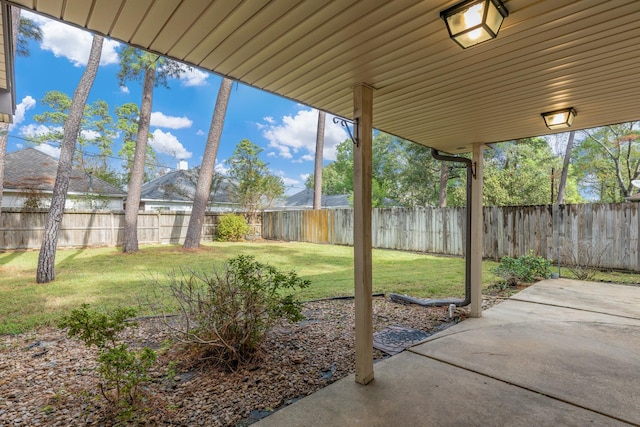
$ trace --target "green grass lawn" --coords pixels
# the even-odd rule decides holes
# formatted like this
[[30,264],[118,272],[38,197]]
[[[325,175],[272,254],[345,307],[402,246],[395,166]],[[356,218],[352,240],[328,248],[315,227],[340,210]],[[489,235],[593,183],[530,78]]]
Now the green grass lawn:
[[[155,288],[154,278],[162,279],[173,270],[182,268],[210,272],[214,267],[221,268],[225,259],[242,254],[255,256],[256,260],[284,270],[294,269],[302,278],[311,280],[311,286],[299,293],[298,297],[303,300],[346,295],[353,295],[353,248],[344,246],[321,245],[291,242],[268,243],[206,243],[197,251],[185,251],[179,246],[144,246],[138,253],[124,254],[117,248],[70,249],[56,251],[56,281],[46,284],[35,283],[38,252],[0,252],[0,334],[21,332],[40,325],[55,324],[59,317],[83,303],[89,303],[96,307],[108,308],[125,305],[135,305]],[[387,250],[373,250],[373,292],[392,292],[421,297],[461,297],[464,293],[464,260],[460,258],[446,257]],[[497,280],[488,270],[497,263],[486,261],[483,265],[483,280],[485,288]],[[637,274],[630,279],[617,278],[613,281],[637,282]]]

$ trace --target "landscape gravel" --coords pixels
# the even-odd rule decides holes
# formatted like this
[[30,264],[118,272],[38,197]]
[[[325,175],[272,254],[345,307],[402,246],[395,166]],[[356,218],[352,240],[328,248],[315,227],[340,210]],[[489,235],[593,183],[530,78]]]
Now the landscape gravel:
[[[263,344],[258,360],[233,372],[185,363],[184,354],[177,345],[172,345],[169,335],[155,319],[140,320],[140,326],[129,333],[127,340],[131,346],[148,346],[158,351],[159,358],[152,371],[152,380],[143,387],[144,399],[135,413],[128,418],[117,416],[99,393],[95,350],[87,348],[79,340],[67,338],[65,331],[49,327],[18,335],[0,336],[0,426],[110,426],[114,425],[183,426],[239,426],[248,425],[272,412],[320,389],[354,371],[354,300],[326,300],[304,303],[305,320],[294,324],[283,322],[274,327]],[[378,331],[392,325],[408,327],[431,333],[465,318],[468,314],[465,308],[456,308],[454,319],[450,319],[448,307],[432,308],[394,303],[385,298],[374,298],[374,330]],[[501,297],[486,297],[484,303],[487,307],[501,301]],[[387,357],[384,353],[374,349],[375,359]]]

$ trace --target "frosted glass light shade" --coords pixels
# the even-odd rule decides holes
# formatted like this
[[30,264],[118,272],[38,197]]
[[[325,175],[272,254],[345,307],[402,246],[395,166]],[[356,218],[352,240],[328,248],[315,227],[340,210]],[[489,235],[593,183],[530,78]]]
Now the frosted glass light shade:
[[451,38],[462,47],[467,48],[472,46],[497,37],[498,32],[505,17],[508,16],[508,12],[500,0],[466,0],[440,13],[441,17],[445,22]]

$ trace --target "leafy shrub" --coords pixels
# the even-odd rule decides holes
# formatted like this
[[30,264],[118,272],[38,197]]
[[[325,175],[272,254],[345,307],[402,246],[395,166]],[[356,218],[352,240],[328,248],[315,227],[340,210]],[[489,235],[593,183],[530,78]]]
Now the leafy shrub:
[[168,286],[184,317],[182,322],[167,322],[166,325],[173,330],[176,339],[194,349],[200,360],[210,361],[214,364],[232,370],[241,364],[252,360],[267,331],[282,317],[292,321],[302,320],[301,304],[295,300],[291,292],[309,286],[310,282],[299,278],[294,271],[282,272],[271,266],[256,261],[253,256],[241,255],[228,260],[222,273],[214,269],[213,275],[192,271],[173,272],[169,277]]
[[515,258],[511,257],[503,257],[499,265],[491,269],[492,273],[502,278],[507,286],[514,286],[520,283],[529,283],[539,279],[545,279],[550,277],[551,273],[550,269],[551,265],[550,261],[540,256],[535,256],[531,254]]
[[216,233],[217,235],[216,240],[221,241],[239,241],[243,240],[244,236],[250,231],[250,227],[244,217],[240,215],[230,214],[226,214],[219,218],[216,228]]
[[25,199],[23,203],[23,209],[36,209],[45,207],[43,201],[44,196],[43,192],[35,189],[26,189],[26,195]]
[[139,386],[149,380],[148,372],[156,357],[156,353],[148,347],[138,351],[130,350],[127,344],[122,342],[120,334],[128,327],[138,325],[133,322],[126,322],[126,319],[133,317],[136,313],[133,308],[118,308],[108,313],[103,313],[89,309],[89,304],[83,304],[80,309],[72,310],[71,314],[62,318],[58,326],[62,328],[68,328],[68,337],[77,337],[88,346],[96,346],[99,350],[98,360],[99,364],[98,371],[104,380],[100,384],[101,393],[107,401],[119,407],[134,408],[139,398]]

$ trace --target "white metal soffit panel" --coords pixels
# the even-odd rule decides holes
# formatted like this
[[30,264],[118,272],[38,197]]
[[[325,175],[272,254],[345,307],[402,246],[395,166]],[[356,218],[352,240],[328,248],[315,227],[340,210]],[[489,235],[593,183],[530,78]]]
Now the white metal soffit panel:
[[572,106],[579,112],[573,127],[583,128],[640,119],[640,0],[504,0],[509,13],[497,38],[464,51],[450,39],[439,13],[457,1],[427,0],[244,0],[10,0],[11,3],[232,78],[347,118],[352,117],[352,86],[362,82],[374,87],[374,127],[422,144],[450,152],[468,151],[474,142],[489,143],[549,133],[539,114],[543,112]]

